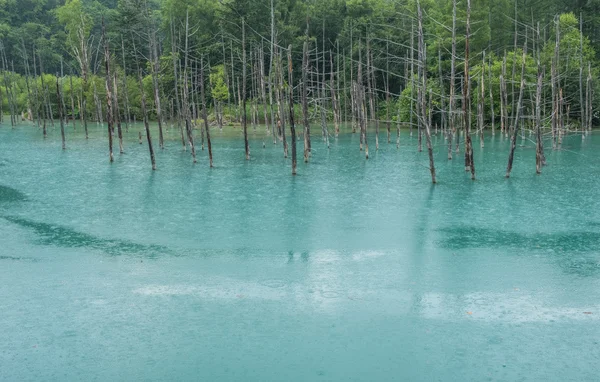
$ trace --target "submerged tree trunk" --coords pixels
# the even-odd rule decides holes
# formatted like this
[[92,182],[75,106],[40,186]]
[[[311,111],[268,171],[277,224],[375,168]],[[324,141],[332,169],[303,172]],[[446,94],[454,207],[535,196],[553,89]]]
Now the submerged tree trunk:
[[246,19],[242,18],[242,83],[242,123],[244,138],[245,150],[245,154],[246,160],[250,160],[250,151],[247,130],[247,123],[246,100],[246,84],[247,80],[246,75],[247,70],[246,49],[245,22]]
[[62,103],[62,96],[59,84],[58,73],[56,76],[56,86],[58,103],[59,103],[58,107],[61,132],[62,146],[62,150],[66,150],[65,133],[64,120]]
[[456,120],[455,111],[456,108],[455,97],[456,69],[456,0],[453,0],[452,36],[451,68],[450,88],[449,111],[448,147],[448,160],[452,160],[452,153],[453,135],[456,134],[456,128],[455,124]]
[[104,18],[102,21],[102,37],[104,45],[104,56],[106,75],[106,91],[107,113],[108,136],[109,146],[109,160],[111,163],[114,161],[113,152],[113,112],[112,107],[113,103],[112,90],[112,79],[110,69],[110,54],[107,40],[105,35],[105,31]]
[[291,52],[292,52],[292,47],[291,44],[288,48],[288,71],[289,105],[290,131],[291,131],[292,158],[292,175],[296,175],[297,159],[296,139],[296,135],[294,117],[294,109],[293,86],[293,72]]
[[525,84],[525,63],[527,51],[527,38],[524,45],[522,61],[521,74],[519,97],[515,114],[515,118],[514,118],[509,156],[506,174],[506,178],[509,178],[512,170],[515,150],[516,146],[516,142],[521,124],[519,123],[521,115],[521,111]]
[[213,163],[212,148],[209,127],[207,111],[206,105],[205,90],[205,81],[204,74],[205,70],[204,65],[204,60],[201,56],[201,63],[200,84],[202,107],[202,115],[204,122],[204,127],[206,131],[210,167],[213,168]]
[[124,154],[122,127],[121,123],[120,110],[118,100],[118,87],[117,74],[115,71],[113,79],[114,95],[113,100],[115,111],[114,115],[118,133],[120,154]]
[[473,158],[473,153],[472,142],[470,133],[471,117],[471,100],[470,87],[469,64],[469,50],[470,26],[471,0],[467,0],[466,38],[465,45],[465,64],[464,85],[463,92],[464,96],[463,101],[463,105],[465,141],[465,171],[470,171],[472,180],[475,180],[475,168]]
[[[308,88],[307,75],[309,67],[308,60],[308,42],[306,39],[303,46],[303,53],[302,76],[302,109],[304,129],[304,162],[308,162],[311,147],[310,140],[310,129],[308,113],[308,103],[307,98]],[[305,38],[308,39],[308,36]]]
[[[432,179],[432,183],[436,184],[436,173],[433,154],[433,149],[431,139],[430,121],[427,117],[426,99],[427,87],[427,69],[426,50],[426,46],[424,43],[424,38],[422,22],[422,11],[419,0],[417,1],[419,48],[419,61],[421,77],[421,85],[419,90],[420,96],[419,102],[421,103],[421,112],[422,124],[425,128],[425,134],[430,166],[430,171]],[[431,98],[431,92],[430,94],[430,100]]]
[[[152,143],[150,130],[147,113],[146,102],[146,97],[142,80],[142,73],[140,69],[139,74],[139,82],[141,94],[141,103],[143,119],[148,145],[152,167],[152,170],[156,170],[156,165],[155,156]],[[139,137],[141,145],[141,132]]]

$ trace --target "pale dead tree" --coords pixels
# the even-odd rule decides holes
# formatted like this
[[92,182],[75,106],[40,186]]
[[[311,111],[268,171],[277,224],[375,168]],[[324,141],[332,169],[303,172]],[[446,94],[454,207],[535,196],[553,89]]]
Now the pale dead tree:
[[59,77],[57,72],[56,77],[56,84],[57,98],[59,103],[58,107],[59,113],[59,117],[61,133],[62,146],[62,150],[66,150],[65,133],[63,110],[63,108],[61,103],[62,101],[62,96],[59,84]]
[[[542,67],[540,61],[539,46],[538,45],[537,60],[537,78],[536,95],[535,110],[536,144],[536,173],[541,175],[542,167],[545,161],[543,149],[543,145],[541,114],[541,108],[543,81],[543,72]],[[539,41],[539,37],[539,24],[538,22],[537,35]]]
[[590,133],[592,131],[593,115],[593,83],[592,85],[593,80],[591,68],[591,63],[588,63],[588,75],[586,85],[586,96],[587,114],[586,112],[587,122],[586,120],[587,129]]
[[177,44],[176,31],[175,24],[172,18],[170,22],[171,36],[171,51],[172,61],[174,73],[174,83],[175,97],[174,101],[176,105],[177,113],[176,118],[177,122],[177,126],[180,132],[181,139],[183,151],[187,149],[186,140],[181,120],[183,116],[181,102],[179,94],[178,57],[178,51]]
[[213,166],[213,162],[212,147],[208,119],[206,103],[205,92],[205,77],[204,58],[202,55],[201,59],[200,86],[201,91],[202,111],[202,115],[204,123],[204,128],[206,132],[207,141],[209,157],[209,162],[211,169]]
[[491,125],[492,135],[494,135],[494,137],[496,132],[495,129],[495,121],[494,100],[493,96],[492,79],[492,59],[491,54],[488,60],[489,64],[488,71],[488,83],[489,89],[491,120]]
[[113,90],[114,88],[113,97],[113,101],[115,113],[114,114],[115,124],[116,122],[119,141],[119,148],[120,154],[124,154],[123,140],[122,127],[121,123],[120,110],[118,99],[118,86],[117,75],[116,70],[113,76]]
[[[159,92],[159,83],[158,83],[160,68],[158,48],[158,44],[155,27],[150,25],[149,37],[151,65],[152,69],[152,80],[154,97],[154,101],[157,119],[159,134],[159,148],[164,149],[164,140],[161,102]],[[148,14],[148,19],[150,19]]]
[[289,99],[289,107],[290,129],[291,133],[292,155],[292,175],[296,175],[297,160],[296,139],[296,135],[294,117],[294,110],[293,77],[292,56],[291,55],[292,49],[291,44],[288,48],[288,77]]
[[308,94],[308,86],[307,75],[309,67],[308,56],[308,24],[304,43],[303,48],[302,78],[302,95],[301,99],[302,105],[303,122],[304,126],[304,162],[308,162],[310,150],[311,150],[310,135],[310,128],[308,110],[308,102],[307,98]]
[[184,66],[183,71],[183,77],[184,81],[183,86],[183,97],[182,101],[183,107],[182,106],[185,121],[188,143],[189,143],[193,160],[193,163],[197,163],[195,146],[193,136],[193,128],[191,119],[191,115],[189,99],[188,67],[189,57],[189,9],[186,13],[185,34]]
[[246,93],[247,73],[246,43],[246,32],[245,19],[243,16],[241,20],[242,32],[242,104],[241,102],[242,110],[242,124],[244,137],[245,153],[246,160],[250,160],[250,150],[248,138],[247,127],[247,116],[246,107],[247,97]]
[[470,171],[472,180],[475,180],[475,168],[473,158],[473,150],[470,130],[471,120],[471,102],[470,85],[469,62],[469,51],[470,29],[471,1],[467,0],[466,36],[465,43],[465,52],[463,96],[464,131],[465,133],[465,171]]
[[527,38],[526,40],[523,49],[521,71],[521,75],[519,95],[517,106],[517,110],[515,112],[515,117],[513,121],[512,135],[511,139],[511,143],[508,162],[506,174],[506,178],[509,178],[512,170],[517,137],[521,125],[520,121],[522,110],[523,97],[525,85],[525,66],[527,50]]
[[[152,143],[151,134],[149,125],[146,104],[146,96],[143,84],[142,77],[142,72],[140,69],[138,76],[140,89],[141,93],[141,104],[143,119],[147,140],[150,156],[152,166],[152,170],[156,170],[156,163],[155,156]],[[139,136],[140,145],[142,141],[142,136],[140,131]]]
[[125,54],[124,41],[121,35],[122,56],[123,68],[123,76],[124,98],[124,106],[125,120],[126,132],[129,128],[130,118],[130,110],[129,95],[127,79],[127,71],[126,67]]
[[485,102],[484,104],[485,98],[485,88],[484,77],[485,69],[484,71],[485,65],[485,51],[484,49],[483,54],[481,67],[480,86],[480,90],[478,102],[478,128],[480,139],[480,147],[483,148],[484,146],[484,120],[485,116],[484,114]]
[[433,154],[433,149],[431,137],[430,121],[427,116],[426,96],[427,92],[427,71],[426,50],[426,46],[424,42],[424,35],[422,21],[422,11],[419,0],[417,0],[418,24],[418,34],[419,48],[418,46],[419,70],[420,77],[419,96],[418,103],[420,103],[421,117],[421,123],[424,127],[430,165],[430,171],[432,179],[432,183],[436,184],[436,173]]
[[559,95],[558,86],[559,88],[558,79],[559,56],[560,36],[560,18],[557,17],[555,21],[556,25],[556,35],[554,55],[552,60],[551,73],[552,101],[553,106],[552,117],[552,126],[553,148],[555,151],[557,148],[558,138],[559,118]]
[[449,123],[450,125],[448,131],[448,160],[452,160],[452,149],[453,135],[456,134],[456,128],[455,124],[456,120],[455,113],[456,108],[455,93],[456,71],[456,0],[453,0],[452,36],[451,66],[451,67],[449,110]]
[[502,64],[502,73],[500,77],[500,95],[501,117],[501,136],[507,136],[508,132],[508,127],[507,129],[508,121],[508,113],[507,109],[508,105],[508,99],[506,81],[506,77],[507,57],[505,51]]
[[[274,110],[274,104],[273,99],[275,84],[276,81],[272,74],[275,73],[274,66],[274,60],[276,43],[275,26],[274,0],[270,0],[271,32],[270,56],[269,69],[269,102],[270,106],[271,126],[271,130],[274,144],[277,144],[276,124]],[[287,146],[284,141],[284,147],[285,155],[287,158]]]
[[579,52],[580,58],[579,65],[580,63],[579,78],[579,91],[580,107],[582,134],[582,138],[585,138],[586,133],[585,122],[587,120],[586,113],[586,109],[588,109],[584,106],[583,87],[583,72],[584,68],[583,57],[584,54],[583,49],[583,17],[581,12],[580,15],[580,48]]
[[106,83],[106,93],[107,115],[108,134],[109,150],[109,160],[111,163],[114,161],[113,150],[113,107],[112,84],[112,78],[110,68],[110,54],[108,42],[106,38],[105,30],[104,17],[102,20],[102,38],[104,46],[104,57],[106,76],[105,85]]
[[[330,49],[330,81],[331,93],[333,112],[333,118],[336,138],[339,134],[340,128],[340,108],[338,99],[336,95],[336,83],[334,78],[334,74],[333,55]],[[337,58],[339,62],[339,57],[337,57]]]

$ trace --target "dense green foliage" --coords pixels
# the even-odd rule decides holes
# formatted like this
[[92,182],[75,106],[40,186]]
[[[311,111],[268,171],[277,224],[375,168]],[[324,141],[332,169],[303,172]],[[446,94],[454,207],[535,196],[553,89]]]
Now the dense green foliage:
[[[151,60],[151,37],[156,36],[160,70],[159,77],[161,96],[170,99],[174,96],[175,70],[181,70],[186,40],[185,35],[186,17],[190,25],[189,48],[190,66],[197,71],[201,54],[212,68],[206,79],[208,88],[206,95],[222,102],[234,102],[239,92],[234,86],[241,76],[241,26],[245,25],[249,61],[261,50],[266,77],[271,73],[272,29],[276,32],[275,43],[282,47],[292,46],[296,81],[300,78],[302,47],[306,34],[310,42],[312,59],[326,57],[315,77],[317,82],[329,82],[329,53],[334,54],[334,67],[346,94],[350,86],[350,76],[356,74],[359,49],[369,43],[373,52],[377,90],[382,101],[387,78],[392,96],[399,97],[410,85],[408,73],[412,32],[416,30],[416,0],[273,0],[275,26],[271,26],[271,1],[261,0],[0,0],[0,36],[6,68],[14,80],[11,90],[4,78],[0,84],[3,111],[8,110],[7,90],[12,91],[20,111],[26,110],[31,89],[42,89],[41,85],[28,87],[25,77],[43,72],[61,75],[66,97],[71,93],[69,74],[73,75],[74,97],[78,106],[82,86],[90,115],[94,109],[93,83],[99,100],[104,99],[104,68],[100,30],[104,18],[115,68],[120,76],[127,75],[127,90],[132,112],[139,114],[140,89],[136,76],[142,70],[148,99],[152,99]],[[503,58],[507,57],[508,73],[512,74],[527,40],[526,83],[535,86],[538,54],[548,79],[554,52],[556,25],[560,25],[560,74],[566,100],[573,114],[580,110],[579,91],[580,66],[585,67],[584,82],[589,64],[595,79],[600,51],[600,0],[580,0],[567,2],[560,0],[472,0],[471,64],[473,81],[473,94],[477,94],[478,77],[481,70],[491,70],[490,82],[496,103],[499,98],[499,79]],[[452,37],[452,0],[422,0],[429,76],[436,91],[448,95]],[[465,1],[458,1],[457,18],[457,93],[460,94],[460,76],[465,45]],[[252,74],[256,72],[255,63],[248,62],[248,96],[258,98],[259,91],[253,91]],[[583,50],[580,49],[579,14],[583,16]],[[531,104],[532,91],[528,91],[526,105]],[[56,80],[47,74],[46,86]],[[47,95],[55,102],[56,94],[50,90]],[[342,106],[349,109],[345,93]],[[401,109],[408,102],[400,100]],[[539,23],[540,37],[536,36]]]

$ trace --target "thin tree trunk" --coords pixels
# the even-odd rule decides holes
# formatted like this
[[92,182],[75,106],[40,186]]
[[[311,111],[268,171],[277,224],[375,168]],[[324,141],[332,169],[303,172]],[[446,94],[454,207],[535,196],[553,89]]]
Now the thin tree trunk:
[[180,131],[182,146],[183,150],[187,150],[187,147],[183,127],[181,122],[182,116],[182,109],[179,94],[179,81],[177,59],[177,53],[175,32],[175,28],[173,19],[171,19],[171,43],[172,51],[171,53],[174,72],[174,76],[175,100],[177,112],[177,126]]
[[120,154],[124,154],[123,139],[122,129],[119,104],[118,99],[118,88],[117,75],[116,70],[113,78],[114,96],[114,105],[115,111],[114,116],[117,127],[117,131],[119,140],[119,148]]
[[[418,24],[419,56],[419,60],[421,79],[421,85],[419,89],[420,97],[422,125],[424,125],[425,129],[426,144],[427,144],[430,167],[430,171],[432,179],[432,183],[436,184],[436,173],[433,154],[433,150],[431,138],[430,123],[427,118],[426,96],[427,90],[427,73],[426,46],[424,43],[424,37],[422,21],[422,11],[419,0],[417,0]],[[430,95],[431,100],[431,92]]]
[[63,114],[63,110],[61,102],[62,102],[62,96],[59,84],[58,74],[58,72],[56,76],[57,78],[56,83],[57,97],[59,105],[58,106],[61,132],[62,146],[62,150],[66,150],[65,134],[65,130]]
[[[308,105],[307,96],[308,90],[307,75],[309,67],[308,60],[308,34],[304,43],[303,50],[302,78],[302,106],[304,129],[304,163],[308,162],[310,150],[310,128],[308,114]],[[308,26],[307,29],[308,32]]]
[[291,44],[288,48],[288,68],[289,108],[290,128],[291,134],[292,156],[292,175],[296,175],[297,160],[296,139],[296,135],[294,117],[293,77],[293,72],[291,52],[292,52],[292,48]]
[[527,38],[524,45],[522,61],[521,74],[519,97],[517,107],[515,114],[514,125],[512,130],[512,134],[510,150],[506,174],[506,178],[509,178],[512,170],[514,158],[514,154],[516,146],[516,142],[518,135],[520,125],[521,127],[520,121],[522,104],[525,85],[525,65],[527,50]]
[[452,153],[453,135],[456,134],[456,128],[455,124],[456,120],[455,112],[456,108],[455,99],[456,67],[456,0],[453,0],[453,8],[452,31],[452,41],[451,64],[450,94],[449,105],[449,119],[448,142],[448,160],[452,160]]
[[470,133],[471,117],[471,100],[470,87],[469,64],[469,50],[470,28],[471,0],[467,0],[466,38],[465,45],[465,64],[464,85],[463,90],[464,96],[463,101],[463,105],[465,141],[465,170],[470,171],[472,180],[475,180],[475,168],[473,158],[473,153],[472,142]]
[[104,58],[106,74],[106,91],[107,113],[108,136],[109,146],[109,160],[111,163],[114,161],[113,152],[113,108],[112,83],[112,79],[110,69],[110,54],[109,50],[108,41],[106,38],[105,31],[104,19],[102,19],[102,37],[104,45]]
[[204,127],[206,131],[210,167],[213,168],[213,161],[212,148],[209,127],[207,111],[205,93],[205,82],[204,73],[205,75],[204,60],[201,56],[201,63],[200,84],[202,107],[202,115],[204,122]]
[[246,74],[247,70],[246,49],[245,21],[246,19],[242,18],[242,70],[242,124],[244,137],[245,149],[245,154],[246,160],[250,160],[250,151],[248,139],[247,128],[246,100],[246,85],[247,81]]
[[[142,73],[140,69],[139,74],[139,82],[141,94],[141,103],[143,119],[148,145],[152,167],[152,170],[156,170],[156,161],[151,138],[151,134],[148,120],[146,104],[146,97],[142,80]],[[139,137],[141,145],[141,131]]]

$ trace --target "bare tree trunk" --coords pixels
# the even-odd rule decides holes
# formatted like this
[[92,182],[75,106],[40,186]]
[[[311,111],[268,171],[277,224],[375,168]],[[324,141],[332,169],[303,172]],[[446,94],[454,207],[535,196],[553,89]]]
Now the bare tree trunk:
[[247,67],[246,54],[246,47],[245,24],[245,20],[246,19],[242,18],[242,58],[242,66],[243,64],[242,73],[242,124],[244,136],[245,148],[245,152],[246,160],[250,160],[250,151],[248,139],[247,128],[246,100],[246,85],[247,81],[246,76]]
[[123,70],[123,80],[124,96],[125,94],[124,101],[124,110],[125,116],[124,116],[126,131],[130,130],[129,129],[130,119],[130,110],[128,94],[127,73],[125,61],[125,54],[124,41],[121,35],[122,44],[122,48]]
[[152,78],[154,97],[154,101],[156,110],[158,127],[159,131],[159,148],[164,150],[164,140],[162,118],[162,111],[159,93],[158,75],[160,70],[156,34],[153,26],[150,26],[152,29],[149,35],[150,41],[150,51],[152,62],[151,61],[152,69]]
[[494,101],[493,95],[492,80],[491,74],[492,72],[492,58],[490,54],[489,60],[488,75],[489,97],[490,98],[491,124],[492,135],[495,136],[496,133],[495,128],[495,122]]
[[190,147],[193,160],[193,163],[197,163],[195,147],[193,137],[193,126],[192,126],[189,101],[188,67],[189,47],[189,10],[186,14],[185,35],[184,67],[183,72],[184,83],[183,84],[183,110],[185,121],[187,136]]
[[516,111],[515,112],[515,118],[513,122],[514,124],[512,132],[511,144],[506,174],[506,178],[509,178],[513,166],[514,154],[516,146],[516,142],[518,135],[520,124],[521,111],[523,99],[523,95],[525,86],[525,65],[527,50],[527,38],[524,45],[522,61],[520,86],[519,97]]
[[177,59],[177,54],[175,31],[175,25],[173,19],[171,19],[171,41],[172,53],[171,51],[174,72],[174,76],[175,100],[177,111],[177,126],[180,131],[181,139],[183,150],[187,149],[183,127],[181,122],[182,116],[182,109],[180,101],[179,92],[179,81]]
[[[537,65],[538,71],[537,76],[536,99],[536,107],[535,111],[536,125],[536,173],[541,174],[542,167],[544,163],[543,144],[541,129],[541,104],[543,81],[543,74],[540,61],[539,51],[538,49]],[[537,32],[539,41],[539,23]]]
[[[332,100],[333,114],[335,134],[336,138],[339,134],[340,128],[340,111],[339,102],[336,96],[336,82],[334,78],[333,62],[332,53],[330,49],[330,76],[331,96]],[[339,77],[339,70],[337,74]],[[337,57],[337,58],[339,62],[339,57]]]
[[469,50],[470,28],[471,0],[467,0],[466,38],[465,45],[465,68],[463,94],[464,94],[463,101],[463,105],[465,141],[465,170],[471,172],[472,180],[475,180],[475,168],[473,158],[473,153],[472,142],[470,133],[471,117],[471,100],[470,87],[469,64]]
[[[277,96],[279,120],[278,125],[278,134],[280,134],[283,142],[284,154],[284,158],[288,158],[288,146],[286,138],[285,127],[285,112],[284,77],[282,65],[282,58],[281,54],[277,54],[274,65],[275,65],[276,77],[274,80],[277,84],[276,88],[277,90]],[[290,83],[289,86],[293,86]]]
[[484,50],[482,60],[481,69],[480,90],[478,106],[478,127],[480,139],[480,147],[484,148],[485,145],[484,140],[484,126],[485,120],[484,122],[485,115],[484,117],[485,99],[485,85],[484,81],[485,63],[485,52]]
[[58,74],[57,72],[56,79],[57,77],[56,83],[57,97],[59,105],[58,106],[61,132],[62,146],[62,150],[66,150],[65,133],[64,121],[62,103],[61,105],[62,100],[62,96],[59,84]]
[[370,48],[370,42],[367,38],[367,87],[369,95],[369,99],[370,115],[371,119],[375,122],[376,131],[375,135],[376,143],[376,151],[379,147],[379,124],[377,118],[375,106],[375,98],[374,91],[375,93],[374,78],[372,59],[372,52]]
[[456,108],[455,97],[456,69],[456,0],[453,0],[453,8],[452,31],[452,41],[451,64],[450,94],[449,105],[449,119],[448,142],[448,160],[452,160],[452,151],[453,135],[456,134],[456,128],[455,123],[456,119],[455,112]]
[[209,127],[207,111],[206,105],[205,90],[205,80],[204,76],[205,70],[203,57],[201,57],[201,64],[200,83],[202,106],[202,115],[204,122],[204,127],[206,131],[207,142],[208,148],[210,167],[213,168],[213,163],[212,148]]
[[591,133],[592,129],[593,117],[593,85],[592,83],[593,79],[591,69],[591,63],[588,63],[588,74],[586,86],[587,111],[586,115],[587,119],[587,130]]
[[[307,75],[309,67],[308,60],[308,34],[304,43],[303,50],[302,82],[302,109],[303,113],[304,133],[304,159],[305,163],[308,162],[310,150],[310,128],[308,114],[308,105],[307,96],[308,90]],[[308,26],[307,28],[307,34],[308,32]]]
[[362,76],[362,50],[360,40],[359,41],[359,56],[358,71],[356,89],[356,95],[358,115],[358,119],[360,124],[361,138],[361,151],[363,142],[365,146],[365,158],[369,160],[368,139],[367,128],[366,107],[365,103],[366,99]]
[[552,62],[551,74],[552,94],[553,109],[552,116],[552,126],[553,148],[555,150],[557,149],[558,135],[558,122],[559,106],[558,83],[557,85],[558,78],[559,56],[560,32],[560,20],[558,17],[555,22],[556,22],[556,36],[554,56]]
[[105,30],[104,19],[102,19],[102,36],[104,47],[104,58],[106,74],[106,91],[107,113],[108,136],[109,144],[109,160],[111,163],[114,161],[113,152],[113,112],[112,79],[110,69],[110,54],[109,50],[108,41],[105,35]]
[[[421,85],[419,88],[420,97],[419,101],[421,104],[421,112],[422,124],[425,128],[425,134],[428,151],[430,166],[430,171],[432,179],[432,183],[436,184],[436,173],[433,154],[433,149],[431,139],[430,122],[427,117],[426,97],[427,89],[427,69],[426,50],[426,46],[424,43],[424,37],[422,21],[422,11],[419,0],[417,0],[418,24],[418,32],[419,50],[418,54],[419,58],[419,63],[421,78]],[[431,100],[431,92],[430,95]]]
[[113,80],[114,92],[114,96],[115,118],[115,122],[116,122],[119,141],[119,146],[120,154],[124,154],[123,142],[122,125],[121,127],[120,111],[118,99],[118,89],[117,74],[115,70]]
[[289,107],[290,129],[291,133],[292,155],[292,175],[296,175],[297,160],[296,139],[296,135],[294,119],[294,114],[293,75],[292,59],[291,54],[292,48],[291,44],[288,48],[288,69]]
[[[149,150],[152,167],[152,170],[156,170],[156,165],[155,156],[154,152],[151,138],[151,134],[148,120],[146,104],[146,97],[143,85],[142,78],[142,73],[140,69],[139,74],[139,82],[141,94],[141,103],[143,119]],[[139,137],[141,145],[141,131]]]

